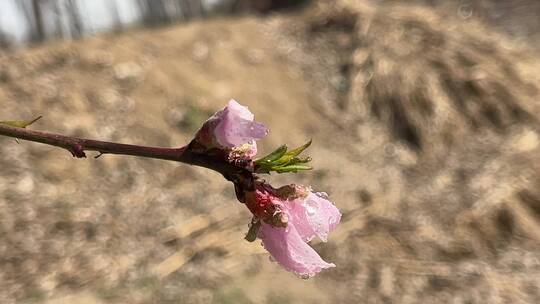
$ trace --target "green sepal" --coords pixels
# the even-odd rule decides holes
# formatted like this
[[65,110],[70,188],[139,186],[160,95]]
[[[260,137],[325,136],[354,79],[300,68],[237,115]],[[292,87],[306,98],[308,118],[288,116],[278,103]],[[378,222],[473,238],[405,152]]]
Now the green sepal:
[[298,171],[307,170],[311,170],[314,168],[313,167],[305,165],[296,164],[294,165],[290,165],[273,168],[273,171],[275,171],[278,173],[289,173],[287,172],[297,173]]
[[310,146],[313,140],[309,140],[308,142],[301,146],[287,152],[287,146],[283,145],[268,155],[260,159],[255,161],[255,173],[269,173],[273,171],[280,173],[291,172],[295,172],[302,170],[310,170],[313,168],[302,164],[309,163],[312,159],[309,157],[302,158],[296,157]]
[[11,127],[20,128],[25,128],[30,125],[34,123],[38,120],[42,118],[42,116],[39,116],[32,120],[22,120],[4,121],[0,121],[0,124],[3,124]]
[[291,164],[291,160],[292,162],[296,157],[297,156],[310,146],[312,142],[312,139],[305,144],[301,146],[286,153],[278,159],[272,163],[275,166],[281,166],[287,164]]
[[298,164],[307,163],[311,161],[313,159],[310,157],[301,158],[290,156],[286,157],[284,157],[274,163],[273,162],[273,167],[278,167],[291,165]]
[[292,155],[294,157],[298,156],[301,153],[305,150],[311,145],[312,141],[312,139],[310,139],[307,143],[301,146],[286,153],[288,155]]
[[260,165],[264,164],[271,163],[282,157],[287,151],[287,145],[283,145],[278,148],[266,156],[255,161],[255,163]]
[[298,164],[307,163],[311,161],[312,159],[312,158],[308,156],[309,157],[302,158],[298,158],[296,157],[291,160],[291,163]]

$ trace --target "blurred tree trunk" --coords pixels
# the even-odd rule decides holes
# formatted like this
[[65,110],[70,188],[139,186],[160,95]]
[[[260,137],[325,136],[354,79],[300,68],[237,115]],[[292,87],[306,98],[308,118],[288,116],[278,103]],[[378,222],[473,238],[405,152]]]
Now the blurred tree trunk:
[[16,4],[21,11],[29,27],[29,41],[37,43],[45,40],[45,33],[44,29],[43,18],[40,4],[40,0],[32,0],[28,1],[20,0],[15,2]]
[[111,0],[108,2],[109,6],[110,11],[111,9],[112,15],[111,13],[113,20],[113,28],[115,32],[121,32],[123,29],[123,25],[118,9],[116,0]]
[[153,26],[164,23],[170,23],[170,17],[166,9],[165,4],[163,0],[139,0],[139,5],[143,18],[143,23],[149,26]]
[[76,0],[68,0],[66,4],[67,11],[69,15],[69,25],[72,38],[80,38],[83,34],[83,28]]
[[178,0],[178,5],[180,8],[182,17],[184,20],[188,20],[191,19],[192,13],[191,14],[191,9],[189,3],[185,0]]
[[40,0],[32,0],[32,8],[34,17],[35,27],[35,32],[36,42],[41,42],[46,39],[45,38],[45,34],[43,21],[43,17],[40,5]]
[[192,17],[201,16],[205,15],[204,14],[204,11],[202,5],[201,0],[185,0],[190,6],[192,14]]
[[55,37],[59,39],[64,37],[64,31],[62,21],[62,12],[59,5],[58,1],[53,1],[54,24],[55,29],[54,30]]
[[[10,49],[13,43],[10,38],[8,34],[7,34],[1,30],[0,31],[0,50],[5,49]],[[0,82],[2,82],[2,80],[5,76],[6,77],[1,71],[0,74]]]
[[244,11],[246,10],[251,11],[255,11],[261,13],[269,13],[270,11],[284,9],[289,9],[297,7],[310,1],[308,0],[236,0],[236,3],[234,5],[234,11]]

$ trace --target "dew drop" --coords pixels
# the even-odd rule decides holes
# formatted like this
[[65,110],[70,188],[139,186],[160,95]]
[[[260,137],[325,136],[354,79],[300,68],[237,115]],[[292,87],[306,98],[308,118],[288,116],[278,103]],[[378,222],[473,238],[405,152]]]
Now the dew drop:
[[316,202],[312,200],[310,200],[306,202],[306,211],[309,216],[314,216],[317,211],[318,207]]

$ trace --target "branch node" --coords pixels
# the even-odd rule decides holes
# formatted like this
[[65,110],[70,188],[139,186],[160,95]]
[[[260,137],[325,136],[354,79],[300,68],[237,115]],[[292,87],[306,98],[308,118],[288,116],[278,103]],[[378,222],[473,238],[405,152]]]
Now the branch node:
[[86,158],[86,155],[84,151],[83,146],[79,144],[75,144],[69,149],[73,156],[77,158]]

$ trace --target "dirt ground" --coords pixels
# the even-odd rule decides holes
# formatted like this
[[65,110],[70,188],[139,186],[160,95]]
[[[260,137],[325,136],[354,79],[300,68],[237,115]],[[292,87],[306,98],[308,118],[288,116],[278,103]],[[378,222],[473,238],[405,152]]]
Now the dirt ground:
[[337,0],[332,6],[321,2],[298,12],[270,16],[214,19],[156,29],[138,30],[0,53],[0,120],[44,116],[33,128],[83,137],[157,146],[179,146],[188,142],[202,121],[232,98],[248,106],[272,131],[259,145],[263,154],[285,143],[295,147],[312,137],[313,172],[267,177],[277,185],[293,182],[312,185],[315,190],[326,191],[343,213],[343,221],[327,243],[314,244],[323,257],[338,266],[308,280],[299,279],[271,262],[260,244],[243,241],[250,215],[235,199],[233,187],[216,174],[203,169],[164,161],[105,155],[99,158],[76,159],[63,150],[0,137],[0,303],[491,303],[540,303],[540,186],[539,61],[537,51],[503,32],[472,18],[464,20],[442,14],[433,7]]

